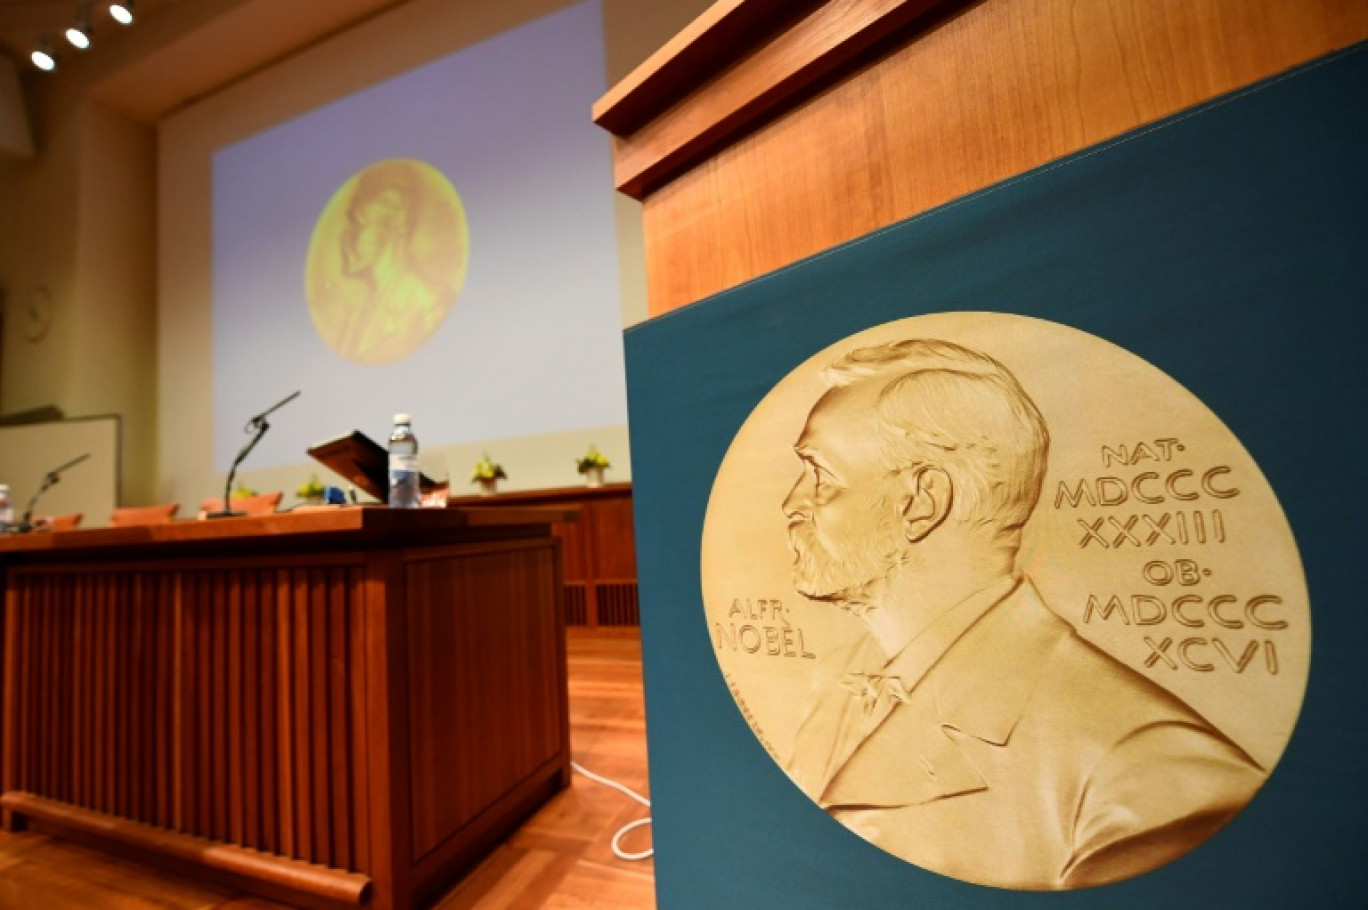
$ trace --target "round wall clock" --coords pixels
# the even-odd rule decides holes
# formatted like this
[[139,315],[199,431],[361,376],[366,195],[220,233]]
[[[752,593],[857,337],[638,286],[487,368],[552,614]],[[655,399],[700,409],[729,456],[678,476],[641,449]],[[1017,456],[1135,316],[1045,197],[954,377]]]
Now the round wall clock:
[[51,327],[53,316],[53,303],[50,291],[45,287],[38,287],[31,292],[22,309],[22,318],[24,335],[31,342],[41,341],[47,334]]

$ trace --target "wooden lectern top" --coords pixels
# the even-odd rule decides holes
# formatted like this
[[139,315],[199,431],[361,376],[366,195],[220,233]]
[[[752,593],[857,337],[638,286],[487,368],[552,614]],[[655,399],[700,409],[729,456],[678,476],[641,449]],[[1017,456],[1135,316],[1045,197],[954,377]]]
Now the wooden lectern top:
[[1302,63],[1368,38],[1368,5],[1358,0],[1193,0],[1176,4],[1145,0],[1099,0],[1081,5],[1069,0],[840,0],[788,3],[777,0],[723,0],[597,102],[593,119],[614,135],[615,178],[619,191],[642,201],[650,313],[656,316]]
[[162,552],[211,551],[216,554],[327,539],[332,546],[349,549],[379,544],[391,547],[412,543],[429,544],[464,541],[473,537],[545,535],[551,524],[573,518],[564,509],[524,507],[502,508],[393,509],[383,506],[343,506],[257,516],[182,521],[156,525],[96,528],[0,537],[0,562],[87,553],[107,550],[123,556],[144,549]]

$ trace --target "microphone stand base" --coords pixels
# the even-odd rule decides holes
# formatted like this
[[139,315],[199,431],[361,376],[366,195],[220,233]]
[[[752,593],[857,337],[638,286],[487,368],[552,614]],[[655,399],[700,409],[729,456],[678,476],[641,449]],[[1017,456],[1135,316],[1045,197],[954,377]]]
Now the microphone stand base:
[[226,510],[206,513],[206,519],[214,519],[238,517],[245,517],[248,513],[237,511]]

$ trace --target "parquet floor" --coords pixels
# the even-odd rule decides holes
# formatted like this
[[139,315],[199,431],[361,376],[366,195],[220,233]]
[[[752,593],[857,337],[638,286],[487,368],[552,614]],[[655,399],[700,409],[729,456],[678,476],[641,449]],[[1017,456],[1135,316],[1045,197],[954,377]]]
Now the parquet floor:
[[[630,862],[615,858],[610,846],[614,832],[650,811],[623,794],[576,774],[572,786],[547,803],[505,842],[432,905],[431,910],[492,910],[496,908],[630,910],[654,908],[653,860]],[[279,904],[220,891],[32,832],[0,833],[0,910],[285,910]],[[636,629],[575,629],[568,630],[569,680],[572,756],[583,767],[648,796],[640,647]],[[650,847],[650,828],[645,826],[627,834],[621,846],[630,854]]]

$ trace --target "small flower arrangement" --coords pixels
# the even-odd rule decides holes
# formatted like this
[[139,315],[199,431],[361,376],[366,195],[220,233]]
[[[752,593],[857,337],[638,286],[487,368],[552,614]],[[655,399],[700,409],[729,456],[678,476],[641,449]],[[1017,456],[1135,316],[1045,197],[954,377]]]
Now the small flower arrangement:
[[591,444],[587,452],[576,460],[577,470],[582,476],[595,468],[605,470],[611,467],[610,461],[597,449],[596,445]]
[[472,470],[471,483],[477,483],[483,481],[489,481],[508,478],[502,466],[494,462],[488,454],[484,453],[480,461],[475,464]]
[[308,482],[301,485],[296,491],[296,495],[302,499],[321,499],[325,494],[325,487],[319,480],[316,474],[312,474]]

